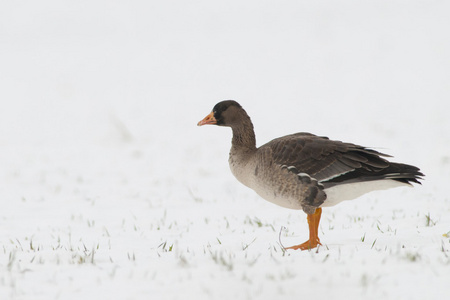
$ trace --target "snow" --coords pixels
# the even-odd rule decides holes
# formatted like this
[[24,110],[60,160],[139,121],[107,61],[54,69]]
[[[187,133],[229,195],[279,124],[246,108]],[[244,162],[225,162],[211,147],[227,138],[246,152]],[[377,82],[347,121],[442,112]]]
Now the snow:
[[[449,3],[445,1],[218,1],[2,1],[0,12],[0,240],[0,299],[290,299],[308,297],[316,299],[434,299],[450,294],[450,200],[447,187],[450,176],[450,139],[449,96],[450,68]],[[282,251],[281,244],[288,246],[304,242],[308,234],[305,214],[267,203],[232,177],[227,164],[231,130],[212,126],[196,127],[218,101],[233,98],[242,104],[254,121],[258,145],[278,136],[303,131],[372,147],[394,156],[393,160],[419,166],[426,176],[422,186],[378,191],[324,210],[320,226],[321,247],[312,251]]]

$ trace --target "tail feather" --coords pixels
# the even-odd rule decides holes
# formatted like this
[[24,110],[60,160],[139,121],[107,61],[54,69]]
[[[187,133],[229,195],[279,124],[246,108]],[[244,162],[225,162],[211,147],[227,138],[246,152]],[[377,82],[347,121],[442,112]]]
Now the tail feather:
[[387,178],[388,178],[401,182],[409,184],[414,183],[420,184],[422,183],[418,180],[423,180],[424,175],[420,170],[420,169],[414,166],[405,164],[395,163],[391,163],[387,170],[389,173],[387,174]]
[[385,168],[377,170],[369,170],[361,168],[334,178],[324,182],[320,182],[327,188],[341,184],[370,181],[377,180],[390,179],[407,184],[418,183],[416,184],[421,184],[420,180],[423,180],[424,175],[417,167],[410,165],[398,163],[389,163],[389,165]]

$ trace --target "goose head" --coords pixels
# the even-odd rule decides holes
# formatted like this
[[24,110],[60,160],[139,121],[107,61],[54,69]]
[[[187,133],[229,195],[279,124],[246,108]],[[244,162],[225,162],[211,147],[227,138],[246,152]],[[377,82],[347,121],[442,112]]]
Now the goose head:
[[249,119],[248,115],[239,103],[233,100],[228,100],[219,102],[215,105],[210,114],[209,114],[197,124],[198,126],[209,125],[214,125],[232,127],[236,126],[242,123],[244,120]]

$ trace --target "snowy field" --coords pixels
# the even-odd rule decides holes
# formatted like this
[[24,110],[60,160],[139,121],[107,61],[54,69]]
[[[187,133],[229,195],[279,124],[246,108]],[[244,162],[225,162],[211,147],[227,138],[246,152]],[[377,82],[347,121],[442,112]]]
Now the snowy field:
[[[161,1],[45,1],[1,1],[0,11],[0,299],[394,299],[444,299],[450,296],[450,22],[448,1]],[[233,178],[227,164],[231,135],[229,128],[195,126],[219,100],[234,99],[242,104],[254,121],[258,144],[289,133],[305,131],[371,147],[395,156],[394,160],[419,166],[426,175],[423,185],[367,194],[360,199],[324,209],[319,232],[323,246],[313,251],[283,251],[281,244],[288,246],[304,242],[309,235],[305,214],[268,204]]]

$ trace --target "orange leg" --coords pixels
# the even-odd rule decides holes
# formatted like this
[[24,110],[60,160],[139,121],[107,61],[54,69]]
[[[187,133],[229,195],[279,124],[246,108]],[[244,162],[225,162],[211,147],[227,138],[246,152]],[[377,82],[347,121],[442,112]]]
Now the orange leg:
[[302,250],[306,250],[314,248],[321,244],[318,235],[318,229],[321,216],[322,210],[321,208],[317,208],[314,214],[308,214],[307,217],[309,228],[309,233],[310,237],[309,240],[299,245],[288,247],[284,249]]

